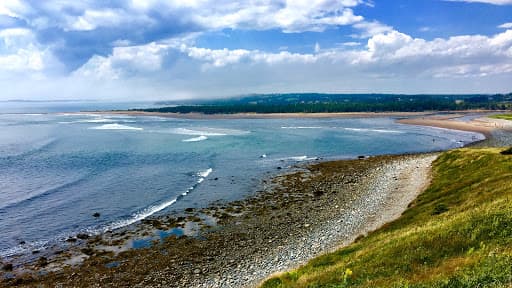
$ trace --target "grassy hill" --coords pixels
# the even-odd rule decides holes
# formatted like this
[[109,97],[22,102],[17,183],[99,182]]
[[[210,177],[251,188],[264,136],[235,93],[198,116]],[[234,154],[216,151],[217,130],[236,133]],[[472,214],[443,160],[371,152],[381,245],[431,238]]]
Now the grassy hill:
[[503,148],[487,148],[483,149],[462,149],[445,152],[434,162],[433,173],[433,180],[430,187],[415,200],[400,218],[352,244],[335,252],[318,257],[299,269],[288,272],[266,281],[262,286],[266,288],[275,287],[512,287],[512,155],[503,152]]

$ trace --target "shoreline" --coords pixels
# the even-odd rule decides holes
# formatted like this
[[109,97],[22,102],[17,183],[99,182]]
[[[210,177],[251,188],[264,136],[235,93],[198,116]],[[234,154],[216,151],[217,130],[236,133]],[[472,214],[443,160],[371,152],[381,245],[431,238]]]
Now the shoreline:
[[[34,271],[49,273],[41,278],[20,278],[19,285],[36,286],[40,284],[50,286],[55,281],[68,285],[74,283],[75,279],[92,279],[84,286],[89,286],[95,283],[93,279],[104,279],[101,286],[114,286],[120,278],[130,285],[147,286],[157,286],[172,279],[185,282],[175,285],[185,287],[211,287],[222,280],[240,278],[245,275],[264,271],[271,272],[264,275],[260,275],[249,281],[253,286],[272,274],[293,268],[304,263],[317,255],[340,247],[340,243],[348,244],[359,236],[377,228],[399,216],[422,189],[422,185],[417,186],[415,190],[393,200],[381,198],[381,205],[392,205],[385,208],[401,207],[392,214],[367,213],[361,225],[350,233],[350,237],[340,238],[336,229],[350,214],[335,214],[324,210],[341,208],[350,209],[343,197],[361,201],[364,193],[381,183],[391,187],[403,190],[408,184],[394,186],[393,182],[408,183],[404,174],[389,177],[394,169],[391,163],[408,162],[404,159],[416,159],[404,170],[405,174],[416,169],[416,160],[430,157],[434,154],[378,156],[362,160],[342,160],[309,164],[298,171],[263,180],[264,185],[264,190],[246,199],[229,203],[219,203],[208,208],[188,213],[184,219],[174,218],[169,215],[165,217],[152,217],[136,226],[137,232],[129,231],[132,227],[106,235],[86,239],[73,257],[81,254],[85,248],[90,249],[82,267],[65,267],[64,263],[51,262],[39,267],[40,263],[33,264]],[[159,228],[183,227],[191,224],[199,227],[199,235],[188,237],[171,236],[159,243],[144,249],[115,250],[126,239],[146,236]],[[475,132],[486,131],[485,136],[489,139],[494,128],[469,124],[468,128],[481,130],[466,130],[443,126],[435,127]],[[428,119],[439,125],[454,122],[464,122],[450,120],[457,117],[452,116],[441,119]],[[252,264],[254,259],[272,268],[279,267],[278,272],[259,268]],[[341,199],[327,194],[324,187],[340,189]],[[299,195],[296,199],[286,194],[282,187],[293,189]],[[310,217],[318,217],[309,223],[303,219],[304,211],[312,211]],[[348,170],[348,174],[339,173],[332,169],[338,165]],[[414,175],[428,179],[428,169]],[[314,249],[315,253],[296,256],[300,252]],[[387,172],[387,181],[375,181]],[[248,244],[252,254],[242,254]],[[301,247],[297,253],[288,254],[294,247]],[[221,275],[213,282],[207,282],[215,275]],[[125,271],[136,271],[133,276],[116,274],[133,273]],[[307,188],[300,188],[305,182],[312,185]],[[259,240],[254,240],[260,235],[269,236]],[[318,241],[327,232],[330,236]],[[267,249],[282,249],[274,253]],[[210,253],[212,249],[225,252]],[[165,250],[168,255],[157,255]],[[264,261],[264,256],[274,255]],[[228,252],[234,247],[240,250]],[[286,214],[289,207],[292,215]],[[320,241],[324,246],[315,246]],[[297,225],[290,229],[289,224]],[[374,117],[383,117],[380,113]],[[406,202],[397,203],[398,199]],[[279,255],[286,255],[282,260]],[[228,274],[235,271],[235,276]],[[359,206],[369,204],[362,202]],[[276,232],[275,228],[284,230]],[[92,270],[92,275],[86,270]],[[6,285],[0,281],[0,286]]]
[[480,115],[468,121],[457,120],[467,114],[439,115],[420,116],[411,117],[403,119],[396,120],[397,123],[422,126],[433,127],[479,133],[483,134],[488,139],[493,138],[493,132],[497,130],[508,131],[508,132],[512,131],[512,121],[487,117],[492,113],[488,111],[487,112],[469,113],[470,114],[483,114],[485,115]]
[[[101,239],[95,237],[87,240],[81,251],[89,250],[82,265],[75,267],[50,263],[40,267],[34,266],[35,271],[49,273],[44,276],[27,276],[18,278],[20,286],[54,286],[57,282],[68,287],[85,280],[80,286],[91,286],[97,282],[102,286],[113,286],[120,281],[130,286],[141,287],[171,284],[178,287],[197,287],[254,286],[273,274],[303,264],[313,257],[338,248],[400,216],[407,206],[428,183],[429,167],[438,154],[416,154],[412,155],[380,156],[356,160],[343,160],[317,163],[301,167],[299,171],[277,176],[265,185],[264,191],[243,200],[225,203],[190,213],[188,219],[176,219],[169,216],[148,219],[144,225],[154,229],[165,226],[164,230],[172,226],[181,227],[190,221],[204,225],[199,237],[170,237],[147,248],[126,250],[115,255],[110,248],[120,243],[126,232],[119,231]],[[207,225],[203,220],[209,217],[216,219],[217,225]],[[143,229],[129,237],[144,235]],[[308,217],[304,217],[304,211],[308,211]],[[398,194],[390,192],[403,191]]]
[[368,118],[391,117],[412,117],[459,113],[457,114],[480,113],[504,112],[500,110],[475,110],[453,111],[436,111],[414,112],[346,112],[324,113],[245,113],[223,114],[184,113],[145,112],[143,111],[128,111],[93,111],[73,112],[77,114],[84,113],[102,115],[106,115],[110,114],[115,115],[140,116],[149,116],[184,119],[267,119],[290,118]]

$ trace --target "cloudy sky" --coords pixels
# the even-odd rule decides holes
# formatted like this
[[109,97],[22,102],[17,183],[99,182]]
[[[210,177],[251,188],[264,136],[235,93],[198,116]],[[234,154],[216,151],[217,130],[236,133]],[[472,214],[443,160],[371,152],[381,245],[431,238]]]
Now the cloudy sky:
[[512,91],[512,0],[244,0],[238,1],[216,0],[83,0],[0,0],[0,99],[98,99],[135,100],[180,99],[199,97],[219,97],[251,93],[303,92],[461,93],[492,93]]

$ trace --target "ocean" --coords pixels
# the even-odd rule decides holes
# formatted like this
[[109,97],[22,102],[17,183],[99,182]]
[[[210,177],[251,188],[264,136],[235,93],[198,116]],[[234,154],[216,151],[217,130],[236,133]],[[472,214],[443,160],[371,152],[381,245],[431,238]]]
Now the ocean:
[[0,108],[0,257],[8,257],[53,245],[81,232],[95,234],[127,226],[152,215],[177,214],[190,207],[205,207],[214,202],[237,200],[257,192],[261,179],[283,172],[297,164],[312,161],[353,158],[362,155],[400,154],[443,150],[462,146],[470,142],[483,139],[482,134],[398,124],[392,118],[324,119],[219,119],[197,120],[142,116],[98,115],[83,113],[64,113],[86,110],[109,109],[122,109],[132,107],[151,107],[151,104],[131,103],[60,103],[48,105],[39,103],[9,103]]

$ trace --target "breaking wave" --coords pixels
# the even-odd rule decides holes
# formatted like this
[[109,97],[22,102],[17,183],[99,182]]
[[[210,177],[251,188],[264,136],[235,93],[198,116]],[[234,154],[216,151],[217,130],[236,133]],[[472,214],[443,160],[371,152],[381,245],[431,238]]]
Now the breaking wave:
[[143,128],[138,127],[134,127],[115,123],[113,124],[106,124],[99,126],[89,128],[89,129],[102,130],[143,130]]

